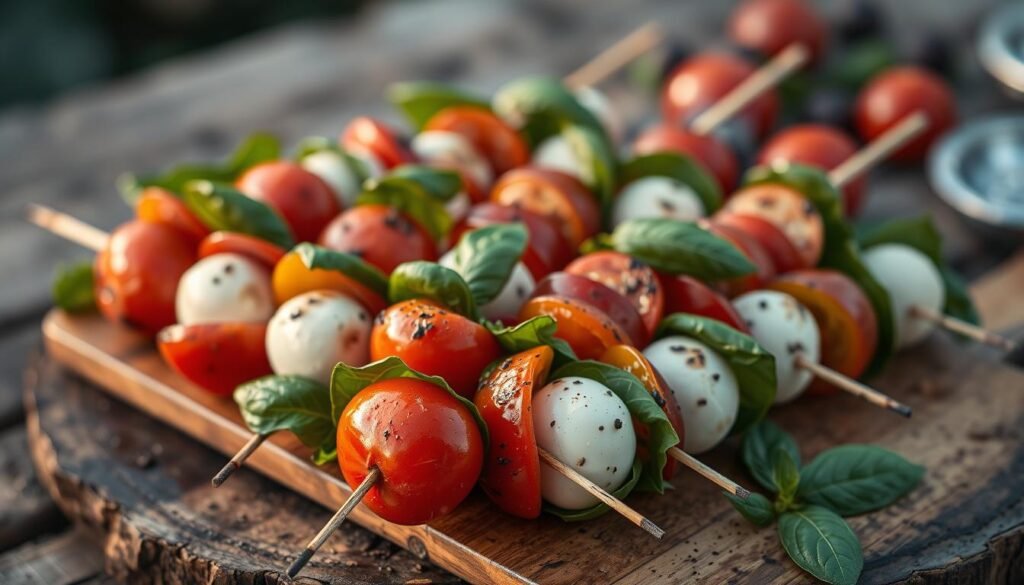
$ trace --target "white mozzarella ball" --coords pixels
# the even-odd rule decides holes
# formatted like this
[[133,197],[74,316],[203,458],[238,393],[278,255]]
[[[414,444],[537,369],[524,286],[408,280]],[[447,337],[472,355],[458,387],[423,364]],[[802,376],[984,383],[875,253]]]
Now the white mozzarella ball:
[[540,167],[563,172],[581,180],[585,175],[582,165],[569,142],[562,135],[555,135],[544,140],[536,148],[532,158],[533,164]]
[[612,106],[610,101],[606,95],[590,86],[584,86],[575,91],[575,97],[579,103],[593,114],[601,123],[606,133],[614,145],[622,141],[625,131],[625,124],[621,115]]
[[654,342],[643,351],[645,356],[665,380],[678,406],[684,422],[685,432],[683,448],[687,453],[697,454],[709,451],[726,437],[737,418],[739,405],[739,386],[730,366],[717,352],[694,339],[682,336],[670,336]]
[[795,356],[801,352],[807,360],[814,362],[820,361],[820,341],[818,325],[810,311],[790,295],[779,292],[762,290],[744,294],[733,300],[734,307],[743,319],[755,340],[775,358],[777,385],[775,404],[784,403],[796,398],[806,389],[812,378],[812,373],[795,365]]
[[177,322],[184,325],[219,322],[266,322],[274,312],[274,303],[269,270],[245,256],[232,253],[219,253],[199,260],[182,275],[176,291],[175,306]]
[[355,366],[365,365],[369,359],[369,342],[372,318],[362,305],[346,296],[332,291],[312,291],[294,297],[283,304],[274,315],[269,324],[266,339],[267,355],[273,371],[280,375],[298,375],[328,384],[334,367],[340,362]]
[[481,188],[487,188],[493,180],[493,172],[487,159],[478,152],[475,148],[465,137],[458,133],[446,131],[425,131],[414,136],[410,144],[411,150],[422,161],[433,164],[446,165],[453,165],[467,173]]
[[[348,208],[354,205],[357,198],[362,190],[362,179],[361,175],[344,156],[337,152],[329,150],[323,150],[304,157],[301,162],[301,166],[308,171],[316,175],[329,185],[335,192],[343,208]],[[375,156],[367,152],[351,152],[350,155],[361,163],[368,178],[377,178],[383,174],[383,165],[377,160]]]
[[632,219],[653,218],[666,218],[684,221],[694,221],[705,216],[706,211],[700,198],[691,187],[675,179],[662,176],[648,176],[629,183],[621,191],[615,201],[612,212],[613,227]]
[[[495,298],[480,308],[484,316],[492,321],[505,320],[515,317],[535,289],[536,283],[530,270],[520,261],[515,264],[507,282]],[[451,250],[443,255],[439,260],[439,264],[447,268],[457,271],[455,265],[455,251]]]
[[869,271],[887,291],[891,300],[896,332],[897,348],[908,347],[924,339],[936,326],[931,320],[913,317],[911,307],[918,306],[941,314],[945,299],[945,291],[941,275],[931,260],[920,252],[908,246],[895,244],[886,244],[873,247],[864,252],[863,259]]
[[[636,438],[630,414],[622,400],[603,384],[586,378],[568,377],[552,381],[533,395],[532,408],[537,445],[605,490],[611,492],[623,485],[630,477],[636,449]],[[541,490],[543,498],[556,506],[567,509],[584,509],[600,503],[596,498],[547,465],[541,464]]]

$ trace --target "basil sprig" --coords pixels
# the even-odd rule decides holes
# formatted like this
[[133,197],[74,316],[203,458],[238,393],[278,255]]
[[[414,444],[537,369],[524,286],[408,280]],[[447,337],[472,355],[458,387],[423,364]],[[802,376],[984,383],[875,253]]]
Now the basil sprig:
[[336,448],[336,419],[331,417],[331,404],[328,389],[321,384],[303,377],[291,375],[273,375],[257,379],[238,386],[233,396],[240,409],[244,422],[251,431],[258,434],[267,434],[278,431],[287,430],[295,434],[304,445],[316,450],[314,460],[319,463],[332,459]]
[[186,205],[204,225],[214,231],[222,230],[242,233],[266,240],[283,248],[291,248],[294,243],[290,229],[281,217],[267,205],[243,194],[229,185],[202,180],[188,182],[183,189],[183,197]]
[[448,84],[426,81],[418,82],[402,82],[391,85],[387,92],[388,98],[395,107],[401,111],[415,128],[422,131],[427,122],[437,114],[443,110],[454,107],[467,107],[490,110],[490,106],[486,100],[463,90]]
[[620,169],[620,185],[624,186],[639,179],[652,176],[668,177],[691,188],[702,202],[705,215],[709,216],[721,207],[723,198],[720,187],[711,175],[690,157],[671,152],[661,152],[636,157],[623,164]]
[[778,493],[780,489],[776,483],[773,471],[774,467],[773,457],[777,450],[784,450],[799,469],[801,459],[798,447],[792,437],[769,420],[764,420],[748,430],[742,444],[741,455],[743,463],[757,482],[772,493]]
[[910,463],[896,453],[874,446],[851,444],[837,447],[822,453],[800,472],[800,482],[798,496],[803,501],[827,507],[844,516],[858,515],[888,506],[919,483],[924,473],[924,468]]
[[388,278],[377,268],[355,255],[325,248],[311,243],[301,243],[292,250],[301,260],[307,268],[313,270],[317,269],[339,272],[367,287],[382,297],[387,297],[389,288]]
[[604,132],[603,126],[598,118],[578,101],[571,91],[560,81],[554,78],[535,77],[520,79],[507,84],[497,91],[492,101],[494,111],[512,126],[520,130],[533,148],[545,139],[557,134],[570,125],[586,126],[604,140],[605,144],[610,144]]
[[511,327],[507,327],[500,324],[485,322],[484,324],[495,337],[506,353],[513,354],[521,352],[540,345],[546,345],[551,347],[554,353],[553,364],[556,368],[568,362],[576,361],[577,357],[571,347],[566,341],[554,336],[558,326],[553,318],[547,315],[540,315]]
[[416,182],[432,197],[443,202],[449,201],[459,193],[463,187],[461,175],[456,171],[415,164],[404,164],[392,170],[389,176],[406,178]]
[[506,284],[525,250],[527,242],[527,232],[523,224],[513,223],[511,224],[497,224],[469,231],[463,235],[454,249],[454,269],[466,282],[477,305],[484,305],[496,298]]
[[646,218],[627,221],[617,226],[610,237],[610,244],[616,250],[632,256],[661,272],[672,274],[687,274],[704,281],[718,281],[745,275],[755,271],[755,267],[746,256],[731,243],[692,223],[663,218]]
[[438,198],[423,184],[415,178],[392,175],[376,179],[371,179],[364,182],[363,191],[356,199],[356,205],[373,204],[380,204],[392,207],[407,215],[430,234],[436,241],[441,239],[453,228],[453,221],[444,206],[444,200]]
[[94,274],[92,262],[81,262],[59,267],[52,287],[52,294],[55,304],[62,309],[72,313],[92,310],[96,307]]
[[411,299],[429,299],[437,302],[443,306],[464,316],[477,320],[479,316],[478,308],[471,291],[465,280],[456,272],[433,262],[423,261],[412,261],[398,265],[389,277],[388,298],[392,304]]

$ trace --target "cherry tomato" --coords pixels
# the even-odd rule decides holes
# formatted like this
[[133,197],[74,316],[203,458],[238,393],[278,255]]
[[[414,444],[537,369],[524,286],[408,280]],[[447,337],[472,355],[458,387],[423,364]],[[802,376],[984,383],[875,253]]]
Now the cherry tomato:
[[358,486],[374,467],[382,473],[361,501],[383,519],[396,524],[411,525],[423,524],[451,512],[471,491],[478,479],[483,465],[483,442],[480,431],[470,411],[446,391],[428,382],[404,377],[377,382],[360,391],[343,410],[338,423],[337,448],[340,469],[349,486]]
[[436,261],[438,256],[436,244],[422,227],[394,208],[383,205],[373,204],[354,207],[335,218],[322,232],[319,244],[328,248],[357,255],[389,275],[401,263],[417,260]]
[[602,283],[583,276],[564,272],[556,272],[549,275],[539,282],[535,288],[532,296],[559,296],[580,301],[593,307],[608,317],[626,333],[627,340],[638,346],[644,346],[649,339],[642,319],[629,299]]
[[195,245],[190,236],[168,225],[134,220],[121,225],[111,234],[105,247],[97,254],[95,262],[95,288],[98,307],[104,316],[115,322],[124,322],[152,334],[176,322],[175,309],[175,296],[178,282],[182,275],[196,260]]
[[236,182],[237,188],[251,198],[265,203],[279,213],[289,226],[296,239],[301,242],[315,242],[327,224],[340,213],[339,199],[330,187],[322,179],[295,163],[284,161],[274,161],[256,165],[247,170]]
[[316,290],[332,290],[337,291],[357,301],[364,306],[371,315],[376,315],[387,307],[386,300],[368,287],[338,271],[321,269],[308,269],[297,253],[292,252],[285,255],[273,268],[272,285],[276,304],[280,305],[298,295]]
[[[766,143],[758,155],[758,164],[771,164],[775,162],[788,162],[799,163],[829,171],[843,163],[857,151],[857,145],[852,138],[839,129],[819,124],[804,124],[790,127],[777,134]],[[866,184],[866,176],[861,176],[846,185],[842,190],[844,209],[847,216],[854,217],[859,213],[862,207]]]
[[730,212],[759,217],[768,221],[783,231],[800,254],[804,266],[810,267],[818,264],[824,244],[824,223],[813,203],[794,190],[782,185],[772,184],[760,184],[745,188],[733,195],[724,209]]
[[[756,71],[755,66],[735,55],[723,52],[705,52],[697,55],[681,63],[667,78],[661,98],[662,117],[668,125],[685,128],[699,114],[718,101]],[[739,115],[749,121],[756,137],[763,138],[774,125],[779,109],[779,101],[775,91],[767,91],[744,109]]]
[[776,272],[780,274],[807,267],[799,252],[783,231],[774,224],[758,216],[727,211],[723,211],[716,214],[712,219],[713,223],[723,226],[729,226],[746,233],[755,239],[767,253],[771,259]]
[[236,232],[218,231],[210,234],[200,242],[198,254],[200,259],[219,253],[238,253],[260,263],[272,271],[276,265],[286,254],[285,250],[265,240]]
[[525,303],[519,314],[520,322],[539,315],[549,315],[556,321],[557,327],[555,336],[564,340],[571,346],[579,359],[596,359],[611,346],[629,342],[629,338],[622,328],[601,311],[588,303],[556,295],[536,296]]
[[691,314],[720,321],[741,332],[750,334],[742,319],[729,301],[725,297],[693,277],[682,275],[674,275],[660,274],[665,291],[666,301],[666,314],[681,313]]
[[408,300],[391,306],[378,316],[371,333],[370,358],[374,361],[390,356],[398,356],[410,367],[424,374],[442,376],[456,392],[470,400],[474,395],[480,375],[487,366],[501,356],[502,349],[492,334],[481,325],[428,301],[420,300]]
[[345,149],[369,153],[379,160],[382,165],[388,169],[392,169],[403,164],[415,162],[416,158],[408,148],[397,138],[397,134],[384,123],[369,117],[357,117],[348,124],[342,133],[339,141]]
[[[855,380],[863,373],[873,357],[877,344],[877,320],[871,303],[857,284],[844,274],[833,270],[802,270],[783,275],[768,287],[789,294],[810,310],[817,322],[821,338],[821,363]],[[818,393],[832,393],[837,389],[816,378],[809,389]]]
[[547,379],[554,353],[549,346],[540,346],[506,358],[481,384],[474,401],[487,426],[490,436],[490,448],[481,478],[481,487],[491,500],[505,512],[523,518],[531,519],[540,516],[542,502],[540,476],[540,464],[531,411],[532,392],[544,386]]
[[725,281],[716,284],[725,295],[731,298],[760,288],[777,274],[774,263],[767,251],[755,237],[743,230],[730,225],[722,224],[711,220],[702,222],[703,226],[714,234],[733,243],[753,264],[756,269],[754,273]]
[[908,115],[920,111],[927,115],[929,123],[925,131],[893,154],[893,160],[912,161],[923,158],[932,144],[956,123],[957,117],[955,99],[949,87],[938,77],[927,70],[910,66],[891,68],[878,75],[861,90],[854,107],[855,125],[863,140],[871,141],[900,122]]
[[634,151],[636,155],[642,155],[660,152],[674,152],[691,157],[715,178],[724,194],[732,193],[738,182],[739,164],[730,147],[714,136],[693,134],[683,129],[662,124],[650,128],[641,134],[634,143]]
[[148,187],[142,191],[136,203],[135,211],[137,219],[152,223],[162,223],[180,230],[198,243],[211,232],[185,205],[181,200],[169,191],[156,187]]
[[220,396],[230,396],[239,384],[273,373],[265,350],[266,323],[229,323],[225,322],[188,325],[172,325],[161,330],[157,337],[158,348],[165,361],[182,376],[207,391]]
[[573,251],[559,229],[551,219],[528,210],[487,202],[483,202],[472,207],[468,215],[453,231],[452,241],[457,241],[466,231],[495,224],[522,222],[528,231],[528,242],[522,260],[533,276],[535,280],[539,280],[548,274],[565,266],[574,256]]
[[622,295],[630,301],[642,319],[646,335],[642,340],[636,339],[637,345],[644,346],[653,334],[664,315],[665,298],[663,290],[654,270],[642,262],[622,253],[613,251],[599,251],[581,257],[566,266],[566,272],[582,276],[603,284]]
[[571,247],[575,249],[585,240],[598,232],[600,228],[600,210],[593,196],[582,183],[570,175],[557,171],[528,166],[511,170],[503,175],[493,187],[490,198],[493,202],[527,210],[550,219],[560,226],[563,234]]
[[828,28],[827,24],[814,8],[811,2],[804,0],[747,0],[733,12],[728,24],[728,33],[731,39],[739,45],[756,51],[766,56],[774,56],[793,43],[800,43],[806,46],[810,52],[812,62],[819,60],[825,48]]
[[527,164],[530,159],[530,152],[526,143],[519,133],[491,112],[480,108],[470,107],[451,107],[442,110],[433,116],[424,127],[424,131],[447,131],[459,134],[468,140],[489,162],[496,175]]

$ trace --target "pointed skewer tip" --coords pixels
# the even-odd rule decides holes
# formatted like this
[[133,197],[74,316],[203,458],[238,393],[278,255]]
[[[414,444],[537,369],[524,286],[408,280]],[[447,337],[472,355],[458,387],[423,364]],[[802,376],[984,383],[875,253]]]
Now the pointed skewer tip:
[[315,551],[309,548],[306,548],[289,567],[286,572],[289,579],[294,579],[299,574],[315,553]]
[[220,487],[240,466],[233,460],[227,463],[211,480],[211,483],[214,488]]
[[655,537],[661,539],[664,535],[664,531],[647,518],[644,518],[641,522],[641,528],[643,529]]

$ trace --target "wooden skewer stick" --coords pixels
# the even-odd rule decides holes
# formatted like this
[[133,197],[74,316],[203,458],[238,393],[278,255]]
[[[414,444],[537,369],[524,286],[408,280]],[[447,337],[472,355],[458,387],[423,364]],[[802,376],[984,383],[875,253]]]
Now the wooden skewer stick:
[[811,56],[808,48],[799,42],[788,46],[715,103],[692,120],[688,127],[691,132],[698,135],[708,135],[721,124],[729,119],[766,92],[775,87],[780,81],[805,64]]
[[967,322],[915,304],[909,308],[912,317],[928,320],[943,328],[965,336],[976,341],[1010,352],[1016,348],[1016,342],[1003,336]]
[[635,59],[662,43],[665,35],[662,29],[657,23],[649,22],[626,36],[568,75],[564,77],[563,82],[569,88],[574,90],[583,87],[596,85]]
[[930,121],[924,112],[920,110],[906,117],[842,163],[829,172],[828,177],[831,183],[838,189],[855,179],[913,139],[919,134],[927,129]]
[[678,447],[673,447],[668,450],[668,455],[678,462],[686,466],[718,486],[728,493],[745,500],[750,496],[750,491],[739,485],[719,472],[708,466]]
[[797,366],[810,372],[814,375],[832,384],[838,388],[861,398],[872,404],[889,410],[908,418],[912,415],[912,408],[880,392],[805,357],[802,353],[798,353],[794,359]]
[[77,244],[97,252],[101,251],[106,245],[109,235],[105,232],[76,218],[41,205],[30,204],[28,208],[28,219],[34,224]]
[[544,449],[538,447],[541,461],[545,463],[574,483],[644,530],[660,540],[665,532],[651,521],[626,504],[597,485],[569,466],[560,461]]
[[295,578],[312,557],[333,533],[341,526],[348,515],[360,502],[369,490],[381,476],[379,468],[373,467],[344,503],[313,539],[309,542],[304,550],[288,568],[287,572],[288,578]]
[[211,482],[212,486],[216,488],[223,484],[234,472],[240,468],[247,459],[269,436],[269,434],[254,434],[216,475],[212,478]]

